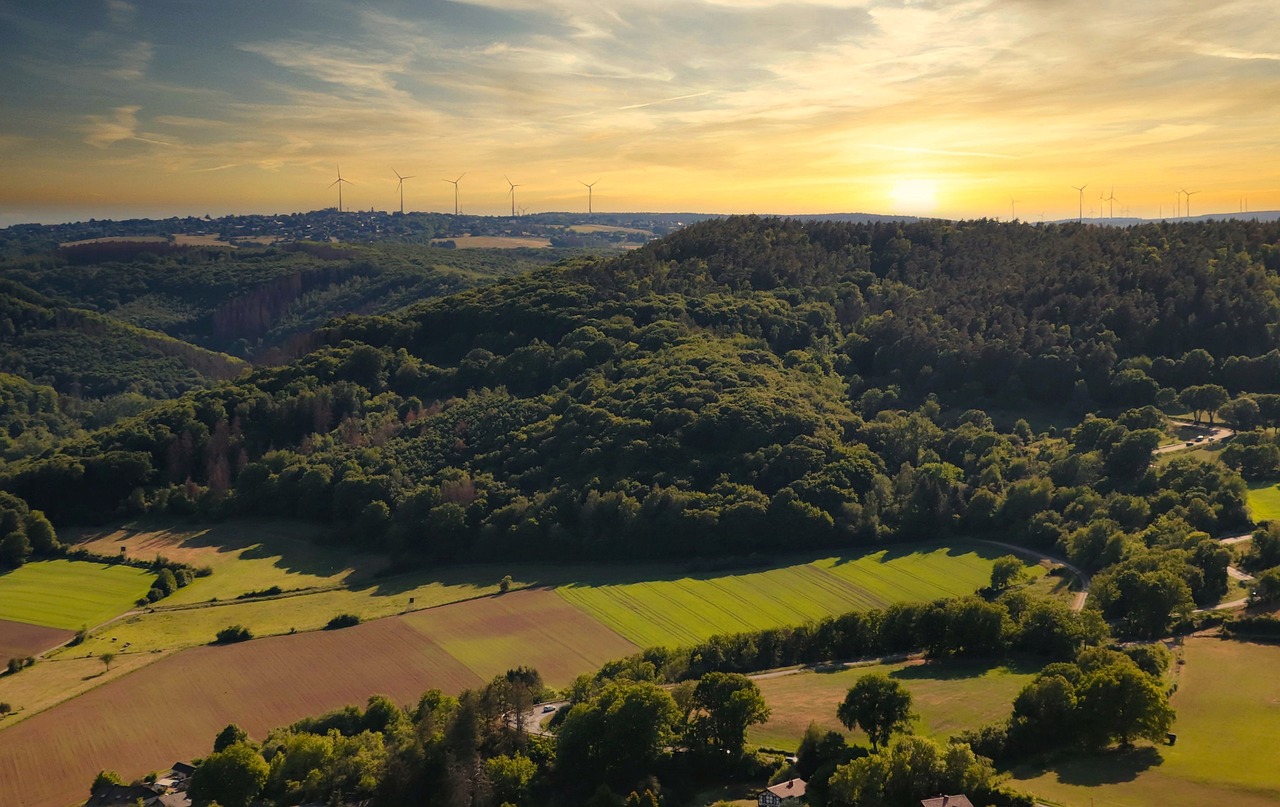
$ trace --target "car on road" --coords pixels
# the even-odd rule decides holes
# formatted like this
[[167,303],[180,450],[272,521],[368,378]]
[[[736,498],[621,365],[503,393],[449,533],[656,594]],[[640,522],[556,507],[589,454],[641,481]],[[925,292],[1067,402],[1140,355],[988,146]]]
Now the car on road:
[[556,711],[557,706],[550,704],[543,706],[542,711],[544,714]]

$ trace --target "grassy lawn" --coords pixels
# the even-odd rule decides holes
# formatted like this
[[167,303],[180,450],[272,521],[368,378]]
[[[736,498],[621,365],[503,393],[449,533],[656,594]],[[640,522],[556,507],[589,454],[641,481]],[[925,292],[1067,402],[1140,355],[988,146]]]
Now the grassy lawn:
[[1172,704],[1177,712],[1177,745],[1140,748],[1133,752],[1083,757],[1046,769],[1017,771],[1015,785],[1043,797],[1071,805],[1150,807],[1199,807],[1203,805],[1259,806],[1280,804],[1280,776],[1277,772],[1276,738],[1280,736],[1280,680],[1274,673],[1280,666],[1280,647],[1276,646],[1202,638],[1188,639]]
[[944,740],[956,733],[1008,717],[1016,694],[1036,675],[1037,665],[956,662],[928,663],[915,661],[883,665],[869,665],[829,672],[813,671],[756,680],[772,712],[769,722],[749,729],[749,744],[795,751],[809,723],[816,723],[824,730],[840,731],[852,742],[868,745],[865,734],[847,732],[836,718],[836,710],[850,687],[861,677],[874,672],[886,674],[900,682],[910,690],[913,698],[913,710],[920,716],[914,727],[916,733]]
[[[933,545],[903,547],[837,558],[795,562],[767,570],[707,575],[678,575],[631,582],[576,582],[557,589],[562,596],[640,646],[693,644],[715,635],[800,623],[840,613],[883,606],[900,601],[921,601],[973,592],[988,582],[993,560],[1007,552],[978,543],[962,543],[950,548]],[[1040,566],[1028,566],[1034,575]]]
[[153,573],[131,567],[107,565],[80,561],[54,560],[28,563],[13,571],[0,576],[0,619],[75,631],[83,626],[95,626],[133,607],[137,599],[146,595],[154,579]]
[[1247,501],[1250,514],[1254,521],[1280,519],[1280,485],[1273,481],[1267,482],[1254,482],[1249,484],[1248,489]]

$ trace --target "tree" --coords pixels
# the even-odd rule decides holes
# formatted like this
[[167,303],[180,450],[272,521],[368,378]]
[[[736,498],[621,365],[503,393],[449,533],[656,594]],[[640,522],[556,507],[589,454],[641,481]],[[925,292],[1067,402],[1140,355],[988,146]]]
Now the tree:
[[108,651],[109,652],[104,652],[99,655],[100,660],[104,665],[107,671],[109,671],[112,664],[116,657],[115,653]]
[[101,770],[95,778],[91,786],[91,795],[96,795],[102,790],[109,786],[124,784],[121,777],[115,770]]
[[996,780],[996,773],[989,760],[978,757],[968,745],[953,742],[945,745],[923,737],[908,736],[899,738],[889,747],[838,767],[829,780],[829,803],[860,805],[904,805],[919,804],[920,800],[941,793],[973,793],[991,788]]
[[1191,412],[1196,423],[1200,422],[1202,414],[1207,414],[1208,420],[1211,426],[1218,409],[1230,400],[1230,396],[1226,389],[1218,385],[1202,384],[1184,389],[1178,396],[1178,401]]
[[643,774],[656,759],[663,755],[674,738],[679,714],[674,700],[666,690],[651,682],[610,681],[597,695],[586,702],[573,705],[560,728],[556,764],[561,770],[600,781],[622,781]]
[[197,768],[191,779],[189,794],[194,807],[208,807],[213,801],[225,807],[247,807],[261,792],[268,779],[269,767],[260,754],[251,746],[245,743],[236,743],[219,752],[210,755]]
[[1078,688],[1081,720],[1087,744],[1101,748],[1114,740],[1127,747],[1136,738],[1162,740],[1172,724],[1175,715],[1169,704],[1165,689],[1158,680],[1144,673],[1131,661],[1126,659],[1126,663],[1109,664],[1085,675]]
[[990,583],[990,588],[995,591],[1002,591],[1021,581],[1025,575],[1025,567],[1022,561],[1014,555],[1006,555],[995,560],[992,569]]
[[689,735],[707,750],[727,754],[735,758],[741,755],[745,744],[745,734],[748,727],[768,719],[770,711],[757,685],[744,675],[735,673],[710,672],[699,679],[692,695],[692,712],[689,718]]
[[249,736],[246,731],[233,723],[226,726],[218,735],[215,739],[213,747],[214,752],[220,752],[233,745],[239,743],[245,743],[249,742]]
[[849,689],[844,700],[837,710],[837,718],[849,729],[859,728],[867,734],[874,750],[885,744],[895,732],[907,731],[915,717],[911,711],[912,696],[900,683],[881,673],[872,673],[862,677]]
[[492,789],[493,799],[497,801],[518,804],[525,802],[530,784],[537,772],[537,767],[533,761],[518,753],[512,756],[501,755],[485,760],[485,773]]

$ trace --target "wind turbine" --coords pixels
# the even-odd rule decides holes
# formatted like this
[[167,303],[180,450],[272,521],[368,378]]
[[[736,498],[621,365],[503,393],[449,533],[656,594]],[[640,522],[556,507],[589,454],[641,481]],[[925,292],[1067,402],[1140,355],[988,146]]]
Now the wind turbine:
[[1082,224],[1083,218],[1083,190],[1087,187],[1087,183],[1079,187],[1071,186],[1078,191],[1079,197],[1079,223]]
[[460,180],[464,177],[466,172],[465,172],[455,180],[449,180],[447,179],[441,180],[454,185],[454,194],[455,208],[454,215],[456,216],[460,214],[459,201],[459,187]]
[[511,201],[511,213],[512,217],[516,217],[515,188],[522,186],[512,183],[508,177],[504,174],[504,178],[507,182],[509,186],[509,194]]
[[1199,193],[1200,191],[1189,192],[1184,190],[1183,188],[1182,193],[1187,197],[1186,202],[1186,209],[1185,213],[1186,217],[1190,218],[1190,196]]
[[593,212],[592,205],[593,190],[594,186],[601,180],[597,180],[592,183],[579,182],[583,185],[588,188],[589,193],[588,202],[588,213],[590,216]]
[[1114,203],[1118,200],[1114,196],[1114,187],[1112,186],[1108,196],[1103,200],[1109,202],[1109,218],[1114,218]]
[[1010,221],[1012,222],[1016,221],[1016,206],[1017,200],[1011,198],[1011,214]]
[[397,175],[398,181],[397,189],[400,196],[400,214],[404,215],[404,207],[403,184],[405,180],[415,177],[411,176],[402,176],[392,167],[393,174]]
[[338,199],[338,212],[342,212],[343,207],[342,198],[342,184],[353,184],[341,177],[340,166],[337,166],[337,179],[328,187],[332,188],[336,184],[339,190]]

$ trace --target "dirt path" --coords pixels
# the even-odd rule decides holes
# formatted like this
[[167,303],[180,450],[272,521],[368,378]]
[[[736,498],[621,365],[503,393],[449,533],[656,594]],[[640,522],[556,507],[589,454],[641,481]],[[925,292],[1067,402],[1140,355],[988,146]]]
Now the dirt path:
[[1045,560],[1061,566],[1074,574],[1080,582],[1080,589],[1073,598],[1071,609],[1078,612],[1083,609],[1088,595],[1091,582],[1091,577],[1079,568],[1065,560],[1048,555],[1032,549],[994,540],[976,539],[982,542],[1011,550],[1022,555],[1036,558],[1038,561]]

